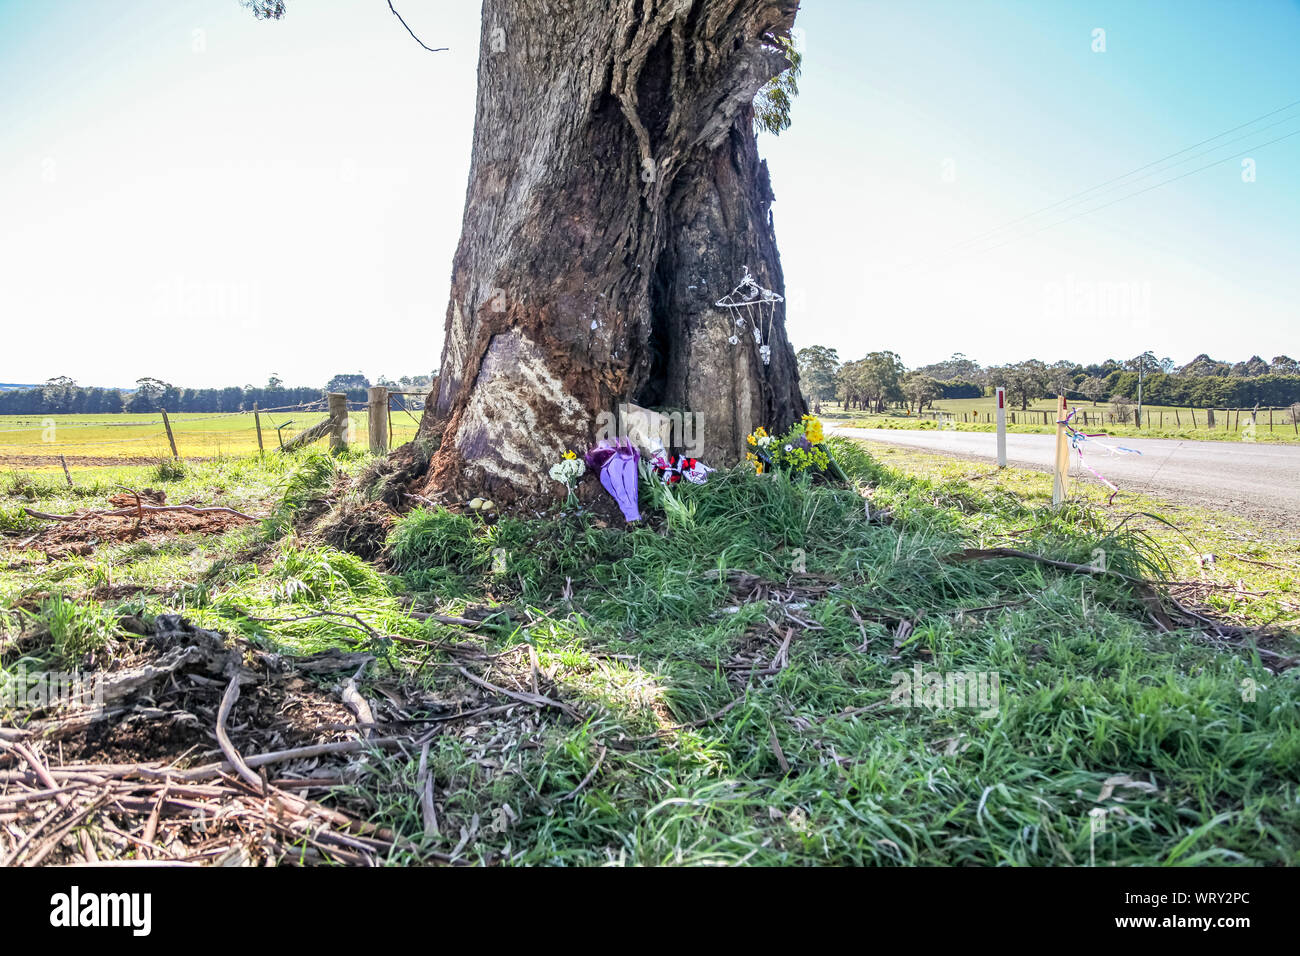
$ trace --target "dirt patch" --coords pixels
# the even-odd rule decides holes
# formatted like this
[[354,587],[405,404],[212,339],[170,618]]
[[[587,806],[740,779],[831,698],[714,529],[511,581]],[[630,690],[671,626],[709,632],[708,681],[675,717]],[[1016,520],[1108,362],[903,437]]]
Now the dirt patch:
[[53,561],[72,555],[88,555],[100,546],[144,540],[153,540],[188,534],[216,535],[249,524],[252,519],[225,512],[194,514],[183,512],[146,512],[141,516],[90,515],[73,521],[54,522],[36,535],[17,542],[22,548],[42,550]]

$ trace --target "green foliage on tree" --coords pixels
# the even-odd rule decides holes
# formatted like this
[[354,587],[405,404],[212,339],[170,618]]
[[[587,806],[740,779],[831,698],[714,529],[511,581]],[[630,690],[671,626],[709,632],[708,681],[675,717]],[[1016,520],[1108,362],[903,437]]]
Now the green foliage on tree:
[[793,98],[798,94],[798,81],[801,74],[802,56],[790,36],[769,37],[771,47],[780,51],[790,65],[760,89],[754,100],[754,120],[755,132],[766,132],[777,136],[791,125],[791,114]]

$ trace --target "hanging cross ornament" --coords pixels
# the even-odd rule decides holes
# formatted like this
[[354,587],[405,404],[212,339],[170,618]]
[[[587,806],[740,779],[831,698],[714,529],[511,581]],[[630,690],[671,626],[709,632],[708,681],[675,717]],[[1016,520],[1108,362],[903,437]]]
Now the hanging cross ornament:
[[729,294],[716,302],[715,306],[728,310],[734,326],[728,340],[734,347],[739,341],[736,329],[743,330],[748,324],[764,364],[769,366],[771,357],[770,339],[772,326],[777,304],[784,301],[783,296],[759,285],[745,265],[744,274],[739,285]]

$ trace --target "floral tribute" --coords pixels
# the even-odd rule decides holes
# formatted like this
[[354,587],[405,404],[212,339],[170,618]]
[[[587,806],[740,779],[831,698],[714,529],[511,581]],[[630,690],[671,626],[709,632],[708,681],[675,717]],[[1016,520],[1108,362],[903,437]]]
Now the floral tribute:
[[565,486],[567,491],[566,505],[573,505],[577,503],[575,492],[577,482],[587,470],[584,460],[577,457],[576,453],[572,451],[567,451],[559,462],[552,466],[549,471],[550,477]]
[[779,470],[792,475],[829,475],[840,480],[846,480],[844,474],[826,446],[824,429],[820,420],[810,414],[805,416],[782,436],[773,436],[762,426],[746,437],[750,450],[745,457],[760,475],[771,470]]
[[707,477],[714,469],[704,464],[695,458],[676,454],[659,454],[650,461],[654,474],[667,484],[678,484],[684,479],[695,484],[705,484]]
[[621,438],[616,441],[603,440],[585,454],[586,465],[597,474],[602,485],[618,505],[626,521],[633,522],[641,519],[638,504],[639,495],[638,476],[639,450],[629,441]]

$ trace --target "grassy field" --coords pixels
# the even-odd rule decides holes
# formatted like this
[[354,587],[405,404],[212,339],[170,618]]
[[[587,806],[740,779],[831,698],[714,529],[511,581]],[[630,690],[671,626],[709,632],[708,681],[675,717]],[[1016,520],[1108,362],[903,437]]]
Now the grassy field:
[[[0,465],[28,468],[61,469],[56,456],[65,455],[71,465],[96,464],[170,457],[170,449],[161,417],[154,414],[0,416]],[[251,412],[228,414],[174,414],[169,416],[181,458],[205,458],[254,454],[258,448],[254,416]],[[267,450],[278,449],[281,435],[285,440],[326,418],[323,411],[291,411],[262,413],[263,444]],[[394,447],[414,436],[423,407],[406,412],[394,407],[391,418]],[[368,446],[368,417],[365,411],[350,412],[351,441]],[[39,462],[27,462],[28,457],[44,459]]]
[[[1115,424],[1112,406],[1106,403],[1095,405],[1086,401],[1071,401],[1071,407],[1078,409],[1077,421],[1082,425],[1087,414],[1087,430],[1119,436],[1227,441],[1300,442],[1300,427],[1292,423],[1286,410],[1274,410],[1270,427],[1268,410],[1260,409],[1253,435],[1248,429],[1249,411],[1242,411],[1239,421],[1236,413],[1216,412],[1215,428],[1207,428],[1206,409],[1195,409],[1195,425],[1190,409],[1144,404],[1144,426],[1140,429],[1132,424]],[[845,410],[834,404],[823,403],[823,417],[844,424],[866,427],[927,430],[948,427],[963,431],[995,431],[995,398],[984,398],[940,400],[919,414],[892,409],[880,414],[857,409]],[[1009,431],[1023,433],[1054,433],[1055,399],[1040,399],[1030,403],[1028,410],[1007,406],[1007,426]],[[1044,423],[1042,414],[1046,412],[1049,419]]]
[[[12,475],[0,484],[0,526],[11,547],[0,581],[4,647],[22,646],[29,665],[66,663],[69,646],[110,657],[134,639],[114,625],[117,616],[182,612],[192,621],[293,656],[335,646],[377,652],[359,687],[377,702],[400,686],[422,686],[442,701],[463,700],[489,686],[535,691],[558,706],[517,703],[440,722],[427,757],[439,830],[424,826],[416,787],[420,752],[371,752],[333,792],[403,838],[392,864],[440,859],[502,864],[1025,864],[1094,866],[1300,863],[1300,689],[1295,678],[1298,542],[1220,515],[1150,506],[1117,515],[1086,496],[1052,512],[1049,478],[886,448],[869,457],[859,444],[836,443],[852,487],[810,487],[775,476],[720,471],[703,487],[642,486],[646,524],[623,531],[586,515],[485,521],[471,514],[419,509],[397,519],[376,567],[277,520],[212,536],[115,543],[53,561],[18,546],[41,527],[22,507],[59,511],[101,503],[116,487],[165,483],[169,499],[218,503],[283,518],[366,466],[366,456],[226,460],[190,465],[179,476],[144,468],[119,469],[72,493],[52,477]],[[1025,560],[950,561],[960,549],[1000,545],[1083,564],[1103,553],[1110,570],[1164,580],[1183,601],[1242,624],[1287,623],[1290,632],[1265,644],[1209,638],[1202,628],[1160,629],[1133,588],[1112,574],[1071,574]],[[967,708],[896,693],[914,676],[955,674],[998,676],[997,698]],[[415,612],[462,615],[487,607],[493,624],[473,630]],[[1098,812],[1108,819],[1102,836],[1090,831]]]

